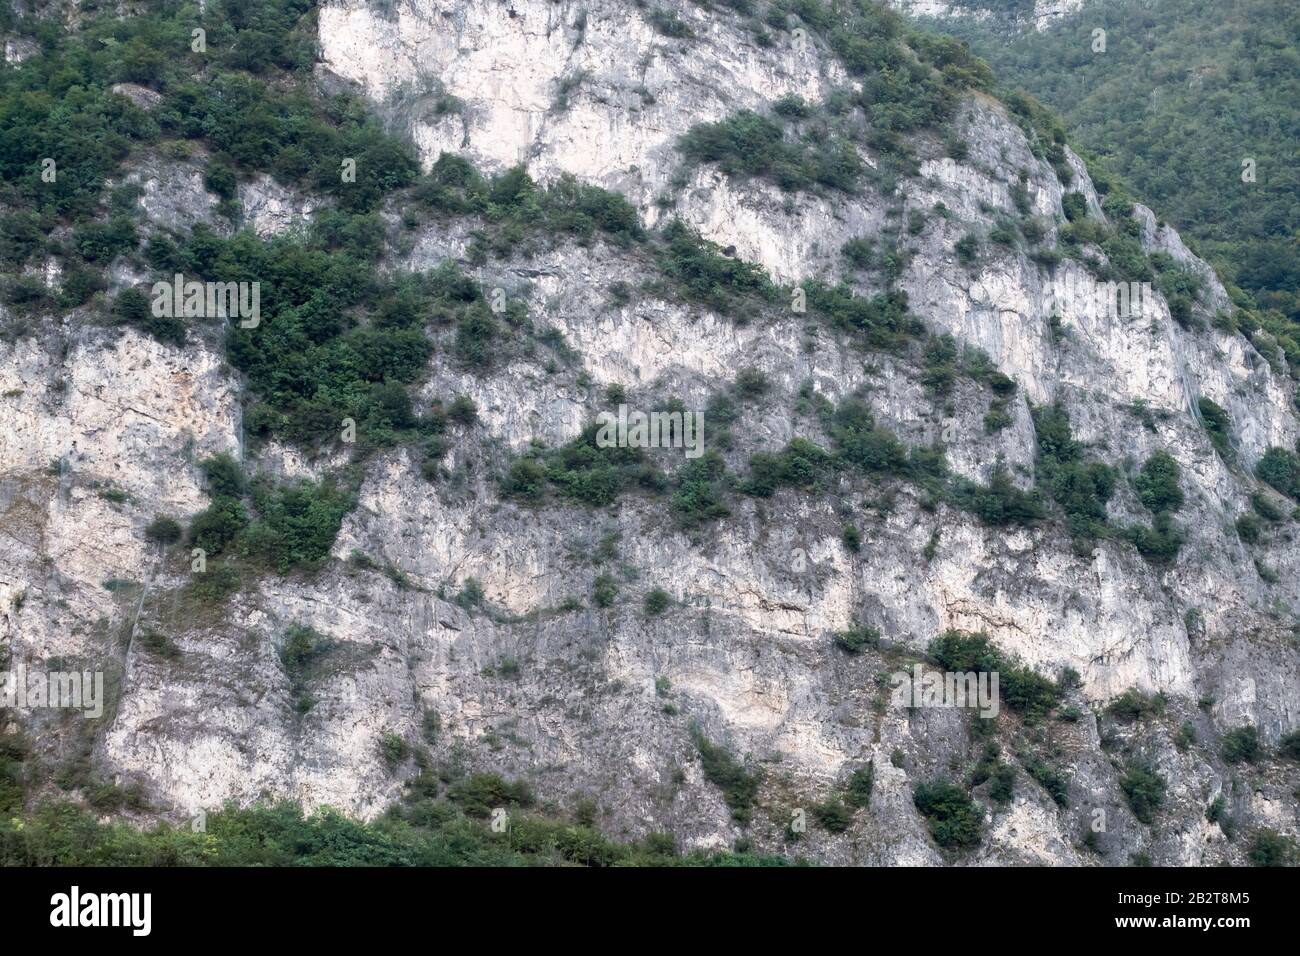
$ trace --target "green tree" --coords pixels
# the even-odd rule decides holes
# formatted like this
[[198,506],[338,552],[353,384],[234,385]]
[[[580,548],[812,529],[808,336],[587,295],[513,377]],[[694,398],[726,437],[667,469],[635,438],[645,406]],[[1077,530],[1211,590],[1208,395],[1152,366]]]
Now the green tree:
[[1157,451],[1148,458],[1134,482],[1139,498],[1144,506],[1152,512],[1158,514],[1177,511],[1182,506],[1184,499],[1180,486],[1180,468],[1176,460],[1164,451]]

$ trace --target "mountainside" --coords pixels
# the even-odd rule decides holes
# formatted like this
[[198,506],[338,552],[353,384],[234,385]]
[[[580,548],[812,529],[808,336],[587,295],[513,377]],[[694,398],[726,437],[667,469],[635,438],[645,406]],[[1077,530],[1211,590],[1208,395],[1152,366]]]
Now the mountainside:
[[[1279,342],[1237,330],[1238,304],[1158,213],[1098,187],[1052,117],[1025,97],[996,98],[994,77],[957,42],[917,32],[872,3],[488,0],[144,5],[117,22],[81,20],[67,37],[54,22],[8,17],[0,119],[5,290],[0,320],[0,646],[11,668],[104,670],[108,695],[102,719],[37,709],[2,714],[0,809],[18,814],[56,796],[143,824],[280,798],[373,821],[396,803],[411,825],[508,806],[579,821],[616,839],[857,864],[1240,864],[1296,835],[1300,675],[1295,384]],[[1002,672],[1002,708],[994,721],[960,709],[895,704],[889,675],[913,669]],[[601,447],[593,422],[617,410],[703,413],[703,451]],[[154,282],[260,282],[258,321],[157,314]],[[1147,283],[1140,308],[1116,309],[1114,283]],[[48,185],[39,176],[46,156],[67,172]],[[1032,3],[1038,20],[1073,5]]]
[[1297,205],[1296,139],[1300,136],[1300,10],[1283,0],[1151,2],[1144,0],[1090,0],[1039,30],[1014,16],[1018,3],[980,2],[944,10],[912,9],[931,26],[969,41],[1005,83],[1027,90],[1056,110],[1076,141],[1128,184],[1137,196],[1158,209],[1227,280],[1238,314],[1233,321],[1248,335],[1262,334],[1278,340],[1293,371],[1300,359],[1300,211]]

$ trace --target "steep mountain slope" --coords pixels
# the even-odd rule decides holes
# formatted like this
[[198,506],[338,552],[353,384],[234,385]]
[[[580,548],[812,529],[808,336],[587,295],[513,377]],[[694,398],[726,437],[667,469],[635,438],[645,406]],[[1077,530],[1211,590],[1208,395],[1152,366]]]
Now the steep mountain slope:
[[[467,770],[527,780],[541,803],[569,812],[594,799],[600,828],[621,839],[670,832],[680,848],[749,847],[840,863],[1243,862],[1252,832],[1296,833],[1296,768],[1277,747],[1300,723],[1293,502],[1253,477],[1259,461],[1286,464],[1298,434],[1286,364],[1212,321],[1233,308],[1216,275],[1146,208],[1108,201],[1034,105],[993,99],[985,73],[956,46],[914,35],[873,6],[434,0],[383,5],[347,0],[285,12],[281,27],[230,17],[225,61],[134,68],[110,101],[140,127],[157,124],[106,162],[111,194],[84,214],[50,213],[55,246],[38,244],[13,267],[0,369],[0,595],[8,660],[35,667],[74,662],[110,671],[111,704],[101,722],[36,711],[9,717],[32,744],[25,799],[136,783],[154,814],[175,818],[271,796],[373,818],[394,801],[446,797],[481,812],[513,798],[465,799]],[[262,280],[262,324],[158,326],[130,309],[128,291],[180,271],[214,281]],[[961,710],[894,705],[888,675],[927,660],[929,669],[959,670],[971,652],[1001,665],[1005,705],[995,722]],[[597,448],[587,423],[616,406],[704,411],[706,455]],[[415,148],[424,175],[349,102],[289,113],[304,87],[312,104],[351,89]],[[95,259],[84,220],[135,222],[139,237]],[[1107,281],[1152,283],[1138,314],[1117,313]],[[105,289],[66,306],[68,276],[101,262]],[[145,534],[158,514],[190,525],[184,544]],[[189,37],[189,12],[165,8],[159,35]],[[320,62],[278,41],[314,31]],[[355,184],[335,175],[362,143]],[[7,215],[37,202],[11,190]],[[1253,727],[1262,752],[1238,758]]]
[[1296,209],[1297,175],[1293,161],[1300,120],[1294,104],[1300,99],[1300,10],[1281,0],[1158,2],[1093,0],[1038,31],[1005,16],[1016,4],[984,3],[946,11],[914,11],[943,18],[926,22],[969,41],[1005,82],[1028,90],[1058,111],[1077,142],[1129,183],[1138,196],[1156,208],[1235,286],[1234,301],[1242,310],[1239,320],[1247,334],[1262,331],[1280,341],[1293,368],[1300,359],[1296,322],[1300,321],[1300,210]]

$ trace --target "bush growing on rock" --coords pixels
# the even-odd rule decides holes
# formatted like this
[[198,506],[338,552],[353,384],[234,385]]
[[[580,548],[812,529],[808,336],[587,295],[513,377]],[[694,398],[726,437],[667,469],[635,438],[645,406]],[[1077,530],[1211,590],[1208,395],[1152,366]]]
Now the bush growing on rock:
[[874,416],[866,404],[856,399],[848,399],[834,411],[829,432],[842,459],[871,473],[901,474],[906,470],[907,451],[891,431],[876,424]]
[[1218,794],[1207,807],[1205,817],[1208,822],[1218,825],[1224,834],[1230,838],[1233,830],[1232,820],[1229,816],[1227,802],[1223,794]]
[[833,639],[835,645],[850,654],[857,654],[869,646],[877,646],[880,639],[880,633],[877,628],[867,625],[854,623],[848,630],[834,632]]
[[1291,838],[1262,827],[1253,837],[1247,853],[1248,858],[1252,865],[1262,867],[1279,867],[1292,865],[1296,855],[1295,841]]
[[531,789],[525,781],[508,782],[495,773],[475,773],[451,784],[447,792],[448,799],[459,805],[467,815],[480,818],[487,818],[495,808],[508,806],[531,807],[534,801]]
[[1248,725],[1243,727],[1233,729],[1224,734],[1221,744],[1221,755],[1226,762],[1231,764],[1256,762],[1262,754],[1257,730],[1254,726]]
[[460,591],[455,598],[456,605],[467,611],[481,608],[485,601],[485,591],[477,578],[471,576],[466,579]]
[[856,237],[845,241],[841,249],[841,254],[855,269],[869,269],[874,261],[874,240],[868,237]]
[[762,776],[757,772],[751,773],[724,748],[709,741],[698,728],[692,730],[692,737],[700,756],[702,770],[706,779],[722,790],[724,800],[736,821],[743,824],[748,823],[752,816],[752,809],[757,797]]
[[21,817],[6,815],[0,819],[0,866],[66,865],[251,866],[503,866],[572,864],[586,866],[616,865],[786,865],[785,858],[753,854],[738,840],[736,853],[725,852],[676,854],[676,842],[669,834],[652,834],[639,844],[614,842],[592,827],[530,813],[512,813],[509,841],[482,822],[496,806],[520,806],[517,785],[502,784],[488,787],[472,807],[488,806],[483,814],[471,814],[454,803],[428,798],[412,799],[370,822],[356,821],[326,807],[307,817],[296,803],[260,804],[241,809],[230,805],[208,814],[205,834],[163,823],[144,829],[130,823],[102,823],[92,814],[66,801],[46,801]]
[[238,538],[248,523],[247,513],[242,503],[232,498],[219,498],[191,520],[188,536],[189,543],[211,555],[219,554]]
[[203,460],[199,464],[206,480],[208,492],[214,499],[223,497],[238,498],[244,494],[246,485],[240,465],[228,454],[223,453]]
[[606,608],[612,606],[618,592],[618,586],[614,578],[608,574],[601,574],[593,581],[592,596],[593,602],[597,607]]
[[180,524],[171,516],[158,515],[146,526],[145,535],[148,540],[162,544],[170,544],[180,540],[183,530]]
[[1087,217],[1088,211],[1086,197],[1078,191],[1065,193],[1062,197],[1062,209],[1067,221],[1072,223]]
[[1119,719],[1129,721],[1143,720],[1161,715],[1165,712],[1166,700],[1163,694],[1147,695],[1134,688],[1125,691],[1111,702],[1106,709],[1108,713]]
[[287,630],[280,647],[279,654],[282,663],[294,683],[299,683],[308,677],[314,664],[332,649],[334,643],[312,627],[293,623]]
[[1061,689],[1053,680],[1005,655],[993,645],[986,634],[949,630],[931,641],[928,650],[929,656],[946,671],[958,673],[977,672],[997,672],[999,676],[999,693],[1002,700],[1010,707],[1025,714],[1029,721],[1039,720],[1056,705],[1061,696]]
[[1255,515],[1248,513],[1242,513],[1236,520],[1234,526],[1240,540],[1246,544],[1257,544],[1261,539],[1263,532],[1263,524]]
[[210,605],[219,605],[241,588],[242,581],[239,571],[234,567],[224,563],[209,562],[207,568],[203,573],[193,574],[185,586],[185,591],[200,602]]
[[466,395],[456,395],[446,410],[448,420],[460,425],[469,426],[475,424],[478,419],[478,409],[473,399]]
[[1279,746],[1279,753],[1281,756],[1291,760],[1300,761],[1300,730],[1295,730],[1282,737]]
[[1036,758],[1031,758],[1024,763],[1025,770],[1052,798],[1056,804],[1062,808],[1067,808],[1069,804],[1068,791],[1068,781],[1064,773],[1058,768]]
[[980,242],[978,236],[972,233],[962,236],[954,245],[954,251],[957,255],[958,261],[967,266],[974,264],[978,258],[980,251]]
[[1039,481],[1062,507],[1071,534],[1080,542],[1088,543],[1106,533],[1107,512],[1106,505],[1115,490],[1115,471],[1102,462],[1088,462],[1083,459],[1084,446],[1073,438],[1070,420],[1066,411],[1060,404],[1032,409],[1037,441]]
[[740,486],[745,493],[759,497],[769,497],[781,486],[790,486],[809,490],[815,487],[819,477],[825,474],[832,464],[832,457],[817,445],[803,438],[794,438],[779,453],[757,452],[750,458],[750,475]]
[[1060,690],[1054,681],[1024,665],[1004,663],[999,675],[1000,693],[1003,700],[1008,706],[1024,714],[1029,722],[1041,719],[1055,706],[1060,697]]
[[1152,563],[1158,565],[1169,564],[1175,560],[1186,538],[1186,533],[1173,522],[1167,512],[1157,515],[1150,528],[1135,524],[1127,529],[1124,534],[1134,545],[1142,556]]
[[685,299],[727,312],[740,302],[752,296],[762,300],[772,300],[778,291],[765,273],[754,265],[721,254],[718,245],[705,241],[680,219],[673,219],[663,230],[665,246],[659,253],[660,266],[665,276]]
[[863,170],[862,162],[852,144],[831,135],[825,136],[815,143],[805,139],[787,140],[781,125],[767,117],[745,109],[719,122],[694,125],[679,141],[679,148],[688,161],[699,163],[714,163],[729,177],[766,177],[786,191],[806,190],[819,187],[847,192],[854,191]]
[[1184,499],[1180,486],[1180,469],[1176,460],[1163,451],[1157,451],[1147,459],[1134,483],[1139,499],[1146,508],[1156,514],[1176,511],[1182,506]]
[[1230,444],[1231,436],[1231,421],[1227,412],[1211,399],[1202,396],[1196,401],[1203,425],[1212,444],[1221,457],[1228,458],[1231,452]]
[[1300,457],[1293,452],[1279,447],[1270,447],[1256,464],[1255,471],[1256,476],[1283,494],[1293,499],[1300,500]]
[[1014,797],[1016,776],[1014,766],[1000,762],[992,774],[988,792],[989,798],[999,805],[1004,806],[1010,803]]
[[983,821],[983,812],[964,790],[954,784],[944,781],[918,784],[914,790],[914,805],[926,818],[932,836],[937,844],[946,848],[970,849],[978,845],[982,839]]
[[288,485],[272,485],[269,480],[260,479],[252,484],[252,499],[256,515],[240,538],[240,550],[247,556],[262,560],[282,575],[295,568],[311,570],[318,568],[327,560],[343,519],[354,505],[354,495],[327,480],[319,482],[303,481]]
[[180,649],[171,638],[155,631],[147,630],[136,635],[136,642],[150,654],[169,660],[177,659],[180,655]]
[[149,298],[145,293],[135,288],[127,288],[119,292],[113,302],[113,316],[119,323],[132,326],[162,343],[179,347],[184,345],[186,340],[186,330],[182,321],[175,317],[153,315]]
[[827,832],[837,834],[846,831],[852,824],[852,811],[839,799],[833,798],[813,806],[813,816]]
[[749,367],[741,369],[737,374],[734,383],[734,388],[737,394],[743,399],[753,400],[763,396],[770,388],[769,378],[759,369]]
[[852,525],[846,525],[842,530],[841,535],[841,539],[848,550],[855,553],[861,550],[861,533],[857,527]]
[[647,19],[657,33],[670,38],[679,39],[691,39],[696,35],[691,27],[673,12],[665,10],[655,9],[648,14]]
[[1156,811],[1163,805],[1166,791],[1166,781],[1150,764],[1137,762],[1129,765],[1121,782],[1121,788],[1135,817],[1141,822],[1148,825],[1153,822]]
[[999,670],[1003,662],[1002,654],[990,641],[987,635],[982,633],[971,633],[955,630],[948,630],[930,642],[927,653],[938,665],[951,672],[990,672]]
[[1015,525],[1031,525],[1042,520],[1046,515],[1040,495],[1035,491],[1024,491],[1014,485],[1005,469],[997,468],[993,472],[987,485],[980,485],[967,479],[956,482],[951,494],[953,503],[959,507],[974,514],[984,523],[996,527]]
[[869,761],[866,766],[853,771],[850,777],[845,798],[846,802],[851,806],[857,808],[869,808],[874,787],[874,763]]
[[644,605],[646,613],[651,616],[657,616],[663,613],[671,603],[671,596],[664,589],[657,587],[646,594]]
[[680,527],[688,529],[695,528],[715,519],[729,515],[730,511],[723,499],[721,483],[726,474],[726,464],[714,449],[699,458],[687,461],[679,470],[677,477],[677,489],[671,498],[671,508]]
[[539,502],[545,495],[547,472],[542,463],[535,458],[523,457],[513,462],[501,483],[501,492],[503,496],[529,502]]
[[410,755],[411,751],[409,744],[398,734],[391,732],[385,732],[380,736],[379,747],[380,754],[390,773],[394,772],[400,763]]

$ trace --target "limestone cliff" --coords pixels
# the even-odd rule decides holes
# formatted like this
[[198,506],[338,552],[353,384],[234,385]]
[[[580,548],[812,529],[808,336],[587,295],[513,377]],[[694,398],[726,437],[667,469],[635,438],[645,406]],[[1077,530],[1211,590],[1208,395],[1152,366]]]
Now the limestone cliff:
[[[963,97],[950,127],[968,147],[955,158],[935,130],[913,136],[918,167],[892,190],[872,182],[856,192],[792,191],[684,161],[677,144],[689,129],[796,95],[815,105],[855,82],[815,30],[758,41],[748,19],[718,4],[548,0],[331,0],[318,10],[321,87],[359,89],[429,165],[450,151],[495,174],[522,162],[542,182],[566,173],[628,197],[649,229],[676,217],[780,282],[844,278],[863,296],[886,288],[880,276],[845,269],[844,243],[894,228],[908,252],[894,283],[928,329],[984,351],[1016,385],[1006,428],[987,430],[988,390],[966,378],[935,399],[914,361],[855,348],[840,331],[782,306],[751,323],[653,291],[654,264],[636,249],[560,242],[534,256],[472,264],[470,227],[426,224],[384,256],[385,271],[428,271],[450,256],[524,304],[536,326],[560,331],[578,359],[554,371],[509,355],[489,374],[471,374],[442,349],[431,359],[416,405],[461,392],[476,402],[480,423],[458,434],[441,465],[457,481],[428,483],[405,448],[372,457],[323,571],[257,579],[214,613],[187,598],[188,558],[146,543],[142,529],[159,512],[188,518],[207,503],[196,461],[221,451],[271,475],[323,475],[340,461],[273,442],[246,447],[240,382],[214,332],[180,349],[66,315],[60,323],[0,343],[0,632],[12,661],[108,661],[116,690],[109,718],[78,744],[80,730],[37,716],[31,724],[50,760],[83,745],[111,779],[139,781],[170,816],[272,794],[372,817],[399,796],[412,768],[389,769],[376,743],[387,732],[417,741],[426,712],[439,715],[434,757],[529,779],[544,800],[598,799],[611,834],[672,831],[686,847],[726,847],[744,834],[761,848],[839,863],[944,863],[912,801],[917,782],[960,776],[982,748],[958,711],[889,707],[882,680],[948,629],[987,633],[997,648],[1045,674],[1078,673],[1065,699],[1075,718],[1029,725],[1009,710],[998,721],[1004,756],[1051,762],[1068,778],[1066,807],[1023,772],[1008,806],[981,796],[989,833],[970,863],[1123,863],[1136,851],[1168,864],[1239,862],[1243,852],[1204,812],[1221,793],[1242,822],[1296,833],[1295,767],[1270,757],[1249,771],[1223,763],[1216,743],[1225,730],[1253,724],[1268,748],[1300,724],[1297,556],[1289,530],[1247,549],[1233,525],[1257,493],[1278,498],[1251,475],[1264,451],[1300,437],[1289,378],[1272,357],[1212,323],[1230,304],[1218,280],[1151,211],[1135,209],[1137,240],[1201,279],[1192,321],[1176,322],[1158,289],[1138,316],[1112,315],[1083,256],[1045,265],[1027,242],[984,242],[974,262],[958,247],[1010,217],[1039,221],[1048,248],[1064,226],[1063,196],[1079,192],[1095,219],[1106,218],[1085,166],[1068,149],[1069,186],[1003,104],[980,92]],[[740,496],[703,534],[674,527],[660,501],[633,494],[602,510],[552,500],[533,508],[503,498],[494,475],[535,440],[561,446],[594,417],[610,384],[641,408],[672,395],[699,409],[743,367],[760,371],[771,387],[730,426],[729,467],[800,435],[830,445],[821,421],[797,408],[801,392],[838,404],[857,392],[906,444],[943,443],[955,474],[984,483],[1002,466],[1020,488],[1032,486],[1039,452],[1031,406],[1061,405],[1078,440],[1122,475],[1107,514],[1116,527],[1149,520],[1129,479],[1158,450],[1181,466],[1183,546],[1173,564],[1150,563],[1120,534],[1078,548],[1058,517],[1026,528],[994,527],[911,484],[842,479],[824,496],[784,488],[768,499]],[[132,171],[143,215],[159,229],[223,223],[193,161],[159,156]],[[701,767],[691,728],[765,771],[753,823],[740,827]],[[313,707],[300,713],[276,647],[290,624],[308,625],[347,649],[312,685]],[[813,807],[870,762],[875,796],[842,834],[812,826],[793,850],[784,841],[792,810]],[[239,187],[243,220],[265,236],[294,229],[321,201],[267,177]],[[1120,784],[1128,757],[1149,761],[1168,781],[1168,797],[1154,826],[1132,816]],[[1132,726],[1099,715],[1127,689],[1168,695],[1164,715]],[[1230,455],[1216,449],[1197,409],[1202,396],[1226,410],[1233,428]],[[831,639],[858,620],[880,629],[883,646],[848,656]],[[140,649],[143,630],[167,632],[181,652],[171,661]],[[589,601],[594,578],[608,572],[620,582],[612,607]],[[651,12],[672,10],[691,37],[664,36]],[[674,598],[665,614],[646,614],[642,598],[656,586]],[[1106,812],[1096,854],[1079,846],[1098,808]],[[483,587],[482,603],[455,600],[472,577]],[[648,291],[620,303],[608,291],[619,284]],[[860,551],[841,540],[845,523],[861,528]],[[871,145],[857,145],[867,169],[884,167]],[[384,217],[395,229],[405,211],[390,203]]]

